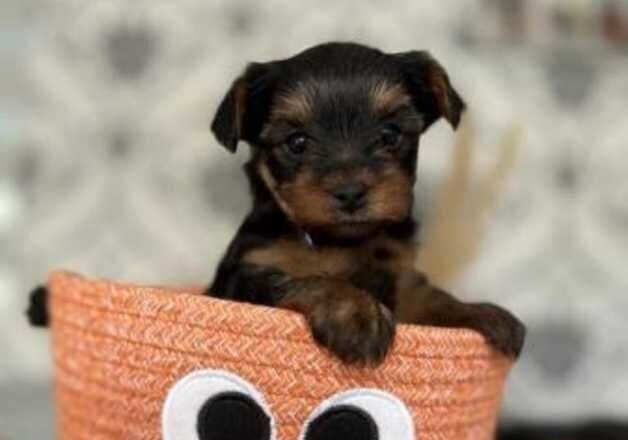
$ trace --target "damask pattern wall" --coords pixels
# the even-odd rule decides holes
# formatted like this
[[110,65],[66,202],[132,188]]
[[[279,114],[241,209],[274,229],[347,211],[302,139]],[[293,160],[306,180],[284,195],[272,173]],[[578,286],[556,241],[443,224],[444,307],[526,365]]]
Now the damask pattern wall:
[[[329,40],[356,40],[390,50],[429,49],[448,69],[456,86],[469,102],[475,127],[476,170],[479,174],[495,158],[498,139],[514,125],[525,131],[516,164],[492,214],[481,253],[454,286],[466,298],[496,301],[511,308],[530,325],[528,347],[511,380],[504,414],[511,418],[576,419],[593,415],[628,415],[628,270],[628,124],[628,1],[569,0],[421,2],[405,0],[392,3],[319,1],[308,4],[278,0],[101,2],[12,0],[2,2],[0,48],[3,68],[0,131],[0,402],[3,384],[45,382],[50,374],[46,336],[26,328],[22,314],[26,292],[53,267],[64,267],[94,275],[149,282],[206,282],[249,203],[240,167],[246,157],[246,147],[233,157],[217,145],[208,132],[209,119],[226,87],[247,61],[284,57],[313,44]],[[423,139],[417,204],[425,211],[453,153],[454,136],[443,122]]]

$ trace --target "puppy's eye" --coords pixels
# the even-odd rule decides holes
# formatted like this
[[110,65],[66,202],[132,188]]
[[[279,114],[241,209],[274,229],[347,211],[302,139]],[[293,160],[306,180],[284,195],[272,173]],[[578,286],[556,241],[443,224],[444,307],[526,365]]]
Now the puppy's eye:
[[387,124],[380,130],[380,141],[383,146],[392,149],[396,148],[399,144],[401,139],[402,134],[400,128],[394,124]]
[[293,154],[298,155],[302,154],[306,149],[309,141],[308,137],[303,133],[294,133],[287,138],[284,144],[288,151]]

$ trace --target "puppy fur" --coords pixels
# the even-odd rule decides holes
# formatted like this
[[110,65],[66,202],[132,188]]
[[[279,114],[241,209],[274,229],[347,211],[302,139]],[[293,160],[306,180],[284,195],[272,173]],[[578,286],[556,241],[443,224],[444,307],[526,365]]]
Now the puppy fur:
[[306,50],[288,59],[250,64],[227,92],[216,113],[211,128],[218,141],[233,153],[241,140],[251,146],[251,158],[245,166],[253,198],[252,208],[227,250],[207,294],[218,297],[285,308],[303,313],[316,341],[348,363],[375,365],[383,360],[393,340],[396,322],[474,329],[482,333],[490,344],[507,356],[517,357],[522,347],[525,328],[511,313],[492,304],[465,304],[432,285],[416,270],[416,223],[411,214],[420,136],[441,117],[456,129],[466,105],[451,84],[445,69],[426,52],[416,51],[391,54],[353,43],[326,43]]

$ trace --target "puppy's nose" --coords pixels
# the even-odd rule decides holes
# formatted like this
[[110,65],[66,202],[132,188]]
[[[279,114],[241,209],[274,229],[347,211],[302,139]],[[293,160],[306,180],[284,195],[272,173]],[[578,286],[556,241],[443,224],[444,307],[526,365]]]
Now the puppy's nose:
[[367,189],[364,184],[356,183],[351,183],[338,186],[332,192],[333,195],[338,202],[340,208],[345,211],[352,212],[357,210],[364,206]]

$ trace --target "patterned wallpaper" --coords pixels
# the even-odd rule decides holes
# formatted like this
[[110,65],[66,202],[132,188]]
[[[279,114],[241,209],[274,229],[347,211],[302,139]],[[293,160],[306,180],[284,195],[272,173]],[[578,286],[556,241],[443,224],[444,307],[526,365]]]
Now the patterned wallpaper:
[[[27,290],[51,268],[62,266],[94,275],[153,282],[208,282],[218,259],[247,206],[247,195],[239,167],[246,157],[245,148],[234,158],[218,147],[207,130],[211,114],[230,81],[248,61],[287,56],[313,43],[335,39],[363,41],[392,51],[427,48],[449,69],[454,82],[470,104],[475,130],[474,172],[481,173],[494,159],[499,138],[513,125],[521,126],[525,134],[514,169],[491,217],[481,253],[453,285],[462,297],[497,301],[515,310],[531,327],[527,350],[512,376],[505,412],[511,418],[578,418],[586,415],[628,415],[628,270],[628,124],[628,1],[577,0],[420,2],[405,0],[392,3],[320,1],[308,4],[276,0],[261,2],[251,0],[98,2],[13,0],[2,2],[0,48],[3,69],[0,125],[0,381],[41,380],[50,375],[45,335],[28,330],[21,315]],[[425,137],[420,166],[419,205],[428,211],[432,192],[442,182],[455,138],[441,122]]]

